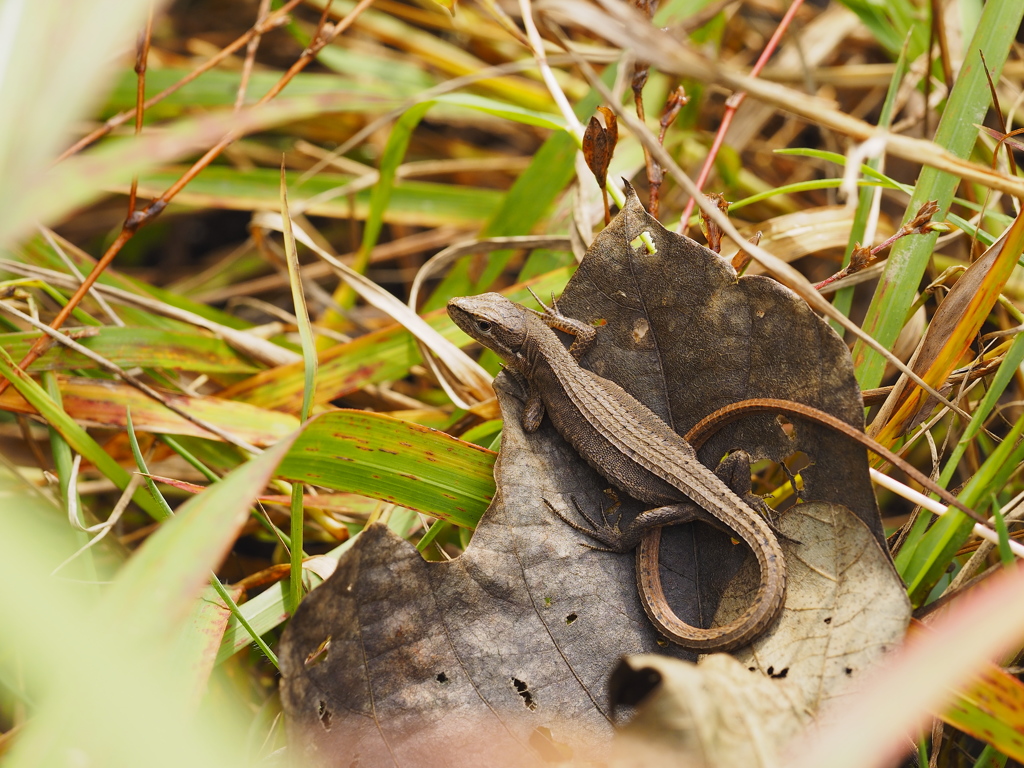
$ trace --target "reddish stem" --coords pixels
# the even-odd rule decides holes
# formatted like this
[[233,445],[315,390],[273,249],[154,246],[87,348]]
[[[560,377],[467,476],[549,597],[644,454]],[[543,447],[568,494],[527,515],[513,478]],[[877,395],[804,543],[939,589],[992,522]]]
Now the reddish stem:
[[[703,190],[727,131],[737,110],[746,97],[746,92],[741,91],[734,94],[727,100],[724,114],[719,128],[696,182],[697,190]],[[791,23],[803,0],[794,0],[774,32],[750,73],[751,77],[757,77],[776,49],[781,38]],[[691,197],[685,206],[679,226],[679,231],[684,234],[689,226],[688,222],[695,206],[695,199]]]

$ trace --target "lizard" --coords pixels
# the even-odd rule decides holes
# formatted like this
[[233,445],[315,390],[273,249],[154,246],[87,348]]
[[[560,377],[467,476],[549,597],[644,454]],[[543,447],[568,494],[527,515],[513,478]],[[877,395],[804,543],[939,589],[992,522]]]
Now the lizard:
[[[641,430],[652,426],[653,434],[668,441],[657,449],[680,461],[685,471],[693,469],[694,477],[721,495],[718,475],[699,464],[700,470],[692,466],[693,446],[700,446],[718,427],[752,412],[769,411],[813,420],[853,439],[909,475],[923,487],[978,522],[985,521],[946,490],[897,455],[842,420],[806,404],[785,400],[757,398],[729,404],[703,419],[681,438],[650,411],[617,385],[577,365],[597,335],[595,328],[560,315],[556,307],[537,314],[494,293],[482,297],[454,299],[449,303],[449,314],[466,333],[495,351],[505,360],[509,370],[529,392],[523,415],[523,426],[529,433],[538,429],[546,410],[552,406],[545,402],[541,381],[554,381],[546,386],[561,387],[557,375],[582,377],[584,390],[593,389],[618,403],[619,409],[607,407],[578,416],[587,424],[569,423],[567,439],[588,462],[613,483],[633,494],[636,476],[659,471],[648,463],[634,474],[633,484],[604,468],[603,459],[618,449],[610,442],[601,449],[601,429],[612,429],[621,415],[640,416]],[[737,508],[735,494],[726,504],[724,519],[712,510],[697,511],[683,503],[648,511],[623,535],[610,537],[574,523],[553,509],[567,523],[612,546],[607,548],[623,552],[636,545],[638,592],[645,612],[662,634],[682,646],[697,650],[729,650],[751,641],[772,624],[773,614],[781,610],[780,590],[784,596],[785,567],[770,529],[768,538],[755,522],[754,544],[735,531],[759,555],[758,545],[766,547],[757,558],[762,571],[761,585],[753,607],[732,624],[706,631],[686,624],[670,610],[661,587],[659,559],[660,526],[699,518],[729,527],[734,520],[758,519],[752,509]],[[554,327],[576,336],[567,352],[550,328]],[[597,436],[586,434],[592,422],[598,421]],[[552,402],[561,415],[564,407],[557,396]],[[534,378],[538,365],[545,366],[542,377]],[[561,401],[572,398],[572,392],[560,392]],[[781,572],[782,587],[775,572],[766,573],[767,567]],[[550,412],[558,430],[562,419]],[[600,446],[594,451],[587,447],[588,442]]]
[[[700,652],[729,651],[749,644],[772,625],[783,608],[786,586],[785,558],[777,537],[767,523],[717,476],[697,459],[694,449],[659,417],[615,383],[578,364],[596,338],[596,328],[561,315],[556,304],[540,313],[515,303],[495,292],[473,297],[454,298],[448,302],[448,314],[463,331],[499,355],[514,378],[524,385],[528,393],[522,416],[523,429],[530,434],[538,429],[545,415],[580,456],[614,486],[641,502],[656,505],[640,514],[624,531],[612,526],[586,528],[552,509],[573,527],[586,532],[613,552],[635,550],[646,532],[668,525],[700,520],[728,530],[752,549],[760,571],[758,591],[751,605],[731,623],[706,629],[685,624],[672,612],[662,594],[641,592],[641,602],[650,620],[665,636],[683,647]],[[552,329],[562,330],[576,337],[567,350]],[[649,559],[657,572],[657,555]]]

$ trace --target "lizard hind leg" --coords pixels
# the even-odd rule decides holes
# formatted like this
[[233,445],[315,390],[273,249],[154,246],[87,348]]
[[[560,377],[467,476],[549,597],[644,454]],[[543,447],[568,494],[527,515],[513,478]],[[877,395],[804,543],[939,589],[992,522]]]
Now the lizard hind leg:
[[635,542],[624,542],[624,533],[615,525],[608,522],[607,513],[602,504],[602,513],[603,525],[592,519],[583,509],[574,496],[570,496],[573,505],[580,516],[586,521],[586,525],[579,523],[557,508],[546,498],[542,499],[551,512],[570,527],[597,541],[605,546],[599,546],[580,541],[581,546],[600,551],[619,553],[629,552],[636,546]]
[[[753,493],[751,482],[751,460],[746,451],[736,450],[726,456],[715,470],[716,475],[753,510],[762,516],[777,538],[796,544],[800,543],[778,530],[777,523],[779,512],[767,504],[762,497]],[[781,467],[796,487],[795,482],[787,466],[782,462]]]

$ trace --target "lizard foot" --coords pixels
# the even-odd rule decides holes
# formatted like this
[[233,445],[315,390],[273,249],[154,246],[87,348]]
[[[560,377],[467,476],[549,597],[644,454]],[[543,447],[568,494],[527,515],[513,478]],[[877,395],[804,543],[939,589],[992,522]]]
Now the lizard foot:
[[[763,498],[748,490],[745,492],[737,492],[748,506],[763,517],[768,526],[778,539],[783,540],[795,545],[800,545],[803,543],[781,532],[778,527],[777,523],[780,516],[779,512],[767,504]],[[783,463],[782,465],[788,474],[788,470]]]
[[547,498],[542,499],[547,507],[560,519],[572,528],[599,542],[602,546],[581,542],[581,546],[600,551],[623,553],[631,550],[637,545],[634,540],[615,525],[608,522],[603,509],[601,514],[605,519],[603,525],[596,522],[581,508],[574,497],[569,496],[579,515],[588,523],[584,525],[572,519],[553,505]]

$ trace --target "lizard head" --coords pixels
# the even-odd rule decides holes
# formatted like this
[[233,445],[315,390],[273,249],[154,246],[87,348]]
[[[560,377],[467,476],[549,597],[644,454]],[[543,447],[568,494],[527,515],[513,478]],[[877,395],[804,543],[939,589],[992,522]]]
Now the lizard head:
[[447,310],[454,323],[470,336],[499,355],[506,363],[514,366],[521,358],[521,349],[527,337],[531,316],[529,310],[496,293],[488,293],[477,296],[454,298],[448,302]]

